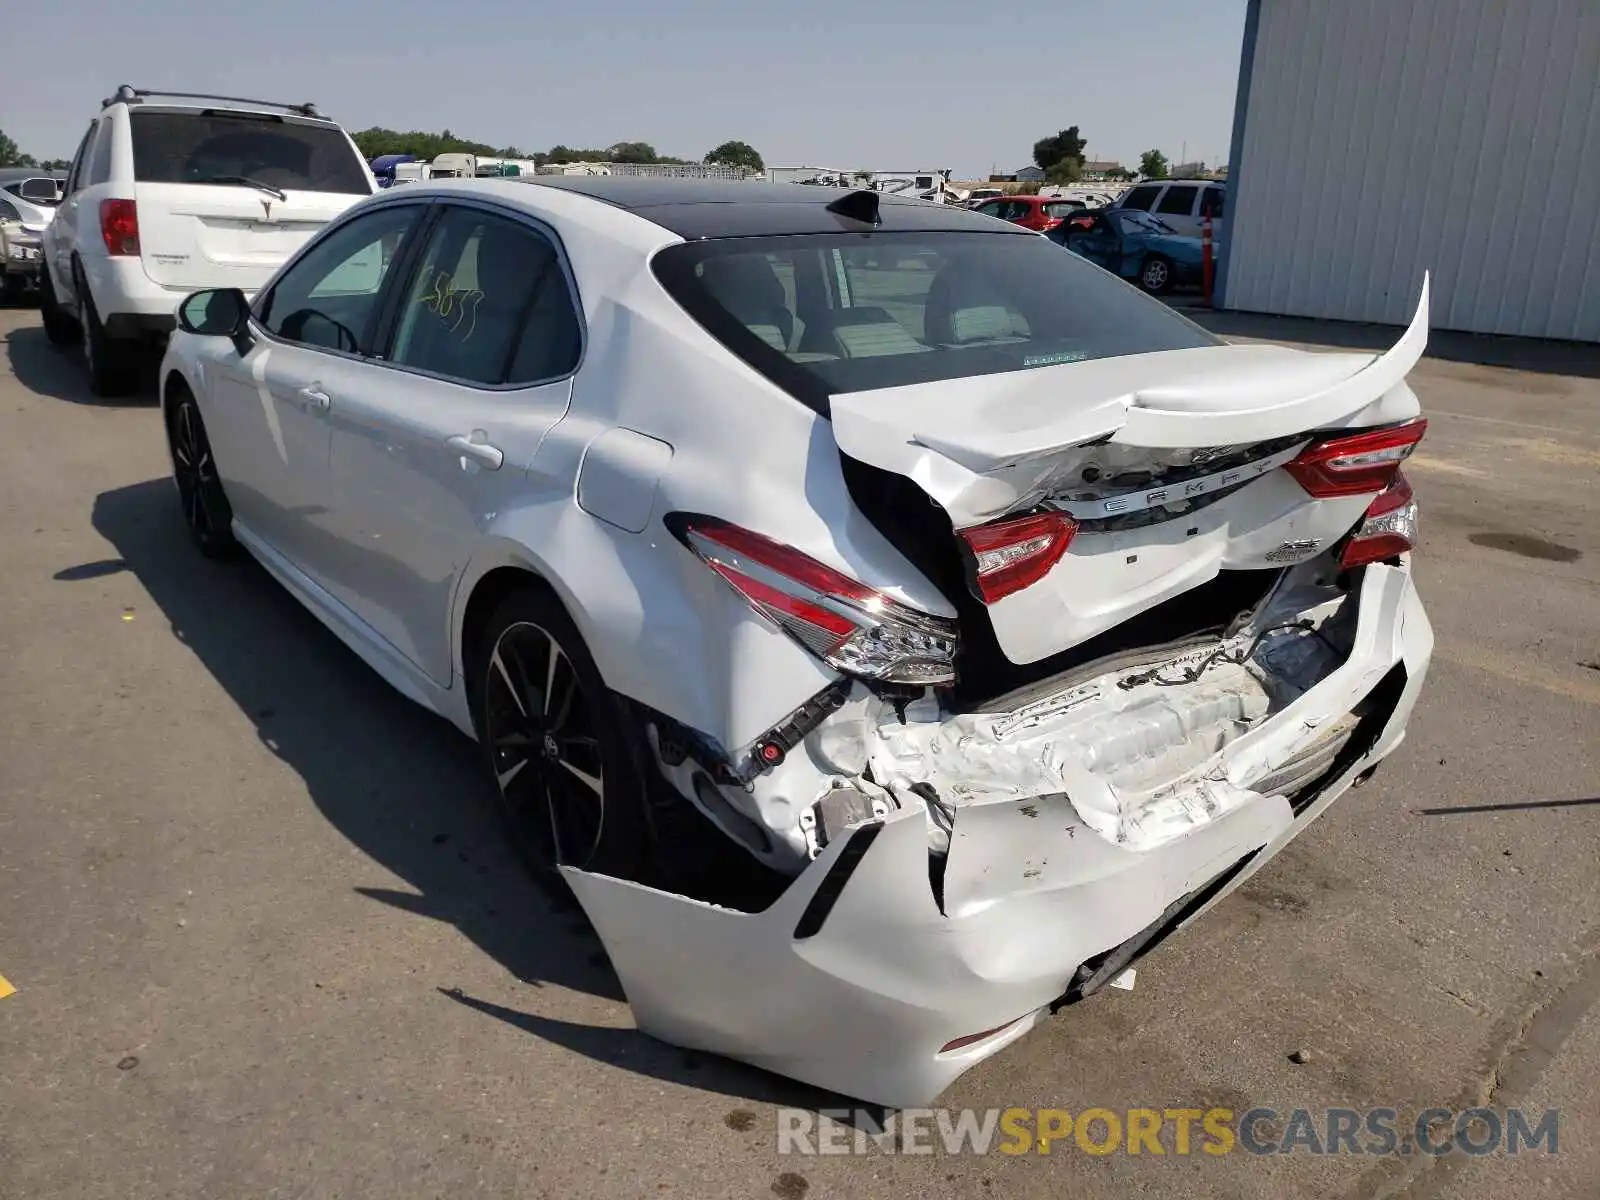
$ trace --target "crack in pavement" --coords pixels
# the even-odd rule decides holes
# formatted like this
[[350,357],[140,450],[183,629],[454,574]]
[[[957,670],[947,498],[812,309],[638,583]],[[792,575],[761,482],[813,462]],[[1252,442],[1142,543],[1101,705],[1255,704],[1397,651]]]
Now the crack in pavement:
[[[1600,1001],[1600,931],[1591,931],[1582,938],[1576,951],[1563,957],[1563,969],[1536,982],[1530,1000],[1515,1018],[1502,1018],[1489,1040],[1485,1055],[1488,1070],[1480,1081],[1464,1089],[1451,1105],[1454,1112],[1477,1107],[1514,1107],[1523,1103],[1585,1014]],[[1362,1175],[1349,1194],[1351,1200],[1430,1200],[1474,1157],[1454,1151],[1447,1155],[1389,1159]]]

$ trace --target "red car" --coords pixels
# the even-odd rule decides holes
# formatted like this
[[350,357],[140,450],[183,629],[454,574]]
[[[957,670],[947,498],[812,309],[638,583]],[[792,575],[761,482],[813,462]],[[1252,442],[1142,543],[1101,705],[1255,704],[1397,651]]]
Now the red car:
[[1000,197],[986,201],[976,207],[975,211],[1015,223],[1037,232],[1045,232],[1057,226],[1074,212],[1086,207],[1082,202],[1037,195],[1017,195]]

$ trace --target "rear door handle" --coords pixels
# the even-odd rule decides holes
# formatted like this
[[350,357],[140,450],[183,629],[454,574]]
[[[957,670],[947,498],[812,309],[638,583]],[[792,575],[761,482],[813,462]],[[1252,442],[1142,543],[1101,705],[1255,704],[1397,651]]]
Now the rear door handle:
[[297,395],[302,401],[307,411],[317,413],[325,413],[330,409],[331,399],[329,395],[320,389],[320,385],[314,383],[298,390]]
[[455,435],[446,439],[446,444],[465,459],[470,459],[491,470],[499,470],[503,464],[504,456],[501,450],[487,441],[487,434],[482,430],[475,430],[469,435]]

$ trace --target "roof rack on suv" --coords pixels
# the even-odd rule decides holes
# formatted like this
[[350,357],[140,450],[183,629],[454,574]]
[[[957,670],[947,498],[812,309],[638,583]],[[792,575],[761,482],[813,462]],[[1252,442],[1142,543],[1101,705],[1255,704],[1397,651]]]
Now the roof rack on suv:
[[140,89],[124,84],[118,88],[113,96],[102,101],[102,108],[117,103],[136,104],[152,97],[183,99],[213,100],[280,109],[308,117],[322,117],[313,103],[289,104],[245,98],[196,93],[188,93],[158,89]]

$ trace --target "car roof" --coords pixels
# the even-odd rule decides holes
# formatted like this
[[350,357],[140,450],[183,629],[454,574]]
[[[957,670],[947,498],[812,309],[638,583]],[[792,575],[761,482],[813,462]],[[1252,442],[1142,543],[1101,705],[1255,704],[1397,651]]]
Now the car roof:
[[991,219],[964,208],[885,193],[866,193],[877,198],[880,221],[875,226],[831,210],[829,206],[852,194],[851,190],[812,185],[618,176],[550,176],[512,177],[501,182],[562,190],[620,208],[689,240],[729,237],[848,232],[875,229],[885,231],[947,231],[1002,232]]

